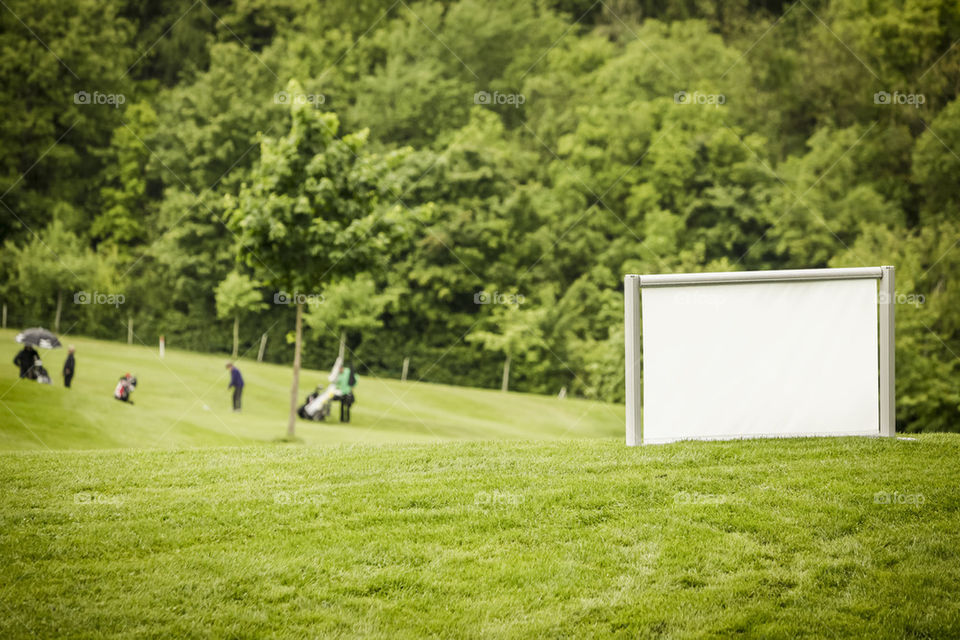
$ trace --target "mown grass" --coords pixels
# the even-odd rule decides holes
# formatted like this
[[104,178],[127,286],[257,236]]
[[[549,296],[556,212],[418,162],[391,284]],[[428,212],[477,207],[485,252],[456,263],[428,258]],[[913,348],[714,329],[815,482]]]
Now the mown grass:
[[[186,451],[26,452],[0,454],[0,637],[349,637],[382,638],[459,637],[788,638],[803,637],[960,638],[960,436],[938,435],[911,441],[880,439],[814,439],[689,443],[627,449],[619,439],[536,442],[486,442],[308,447],[281,444]],[[894,494],[890,504],[877,503],[876,492]]]
[[[243,413],[232,413],[224,357],[169,349],[161,361],[155,348],[74,337],[63,338],[77,347],[77,375],[70,390],[63,388],[60,374],[66,349],[40,352],[55,382],[52,387],[18,379],[12,360],[19,347],[14,341],[15,330],[0,330],[0,450],[45,449],[170,448],[243,445],[269,442],[285,436],[292,368],[242,359],[238,362],[246,382]],[[339,425],[336,415],[326,423],[299,421],[296,435],[307,444],[366,442],[430,442],[459,439],[542,439],[620,435],[623,431],[624,407],[608,403],[439,385],[361,376],[351,424]],[[132,407],[111,398],[118,377],[132,371],[139,380]],[[301,375],[300,402],[315,385],[327,383],[327,372],[304,370]]]

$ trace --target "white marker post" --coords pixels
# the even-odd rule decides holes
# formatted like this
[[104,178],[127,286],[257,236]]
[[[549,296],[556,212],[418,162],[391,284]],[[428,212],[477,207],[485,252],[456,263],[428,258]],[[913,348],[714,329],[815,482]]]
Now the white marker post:
[[261,338],[259,350],[257,360],[258,362],[262,362],[264,356],[267,339],[267,333],[263,333]]

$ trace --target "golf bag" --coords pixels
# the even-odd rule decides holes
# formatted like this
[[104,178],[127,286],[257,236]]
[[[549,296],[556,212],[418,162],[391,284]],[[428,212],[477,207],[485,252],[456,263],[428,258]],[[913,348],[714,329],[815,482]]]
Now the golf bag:
[[336,391],[334,385],[331,385],[321,392],[319,387],[312,393],[308,395],[304,403],[298,410],[298,415],[303,419],[318,421],[323,421],[330,413],[332,401]]
[[305,403],[298,410],[298,415],[303,419],[318,421],[324,420],[330,413],[333,399],[337,397],[338,393],[335,382],[340,368],[342,364],[342,359],[338,357],[328,377],[329,385],[321,392],[319,385],[314,392],[307,396]]
[[31,371],[28,375],[29,378],[33,379],[42,384],[52,384],[52,381],[47,370],[43,366],[41,360],[37,359],[35,361]]

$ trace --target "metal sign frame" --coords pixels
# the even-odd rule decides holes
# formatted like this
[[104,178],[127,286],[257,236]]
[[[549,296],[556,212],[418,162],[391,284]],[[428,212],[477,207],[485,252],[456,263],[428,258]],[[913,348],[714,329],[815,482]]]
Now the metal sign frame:
[[890,266],[859,268],[786,270],[648,275],[626,275],[624,280],[625,320],[626,442],[628,446],[643,445],[642,397],[642,351],[640,290],[644,287],[739,284],[746,283],[858,279],[873,278],[879,281],[878,301],[879,339],[879,435],[889,437],[895,436],[895,268]]

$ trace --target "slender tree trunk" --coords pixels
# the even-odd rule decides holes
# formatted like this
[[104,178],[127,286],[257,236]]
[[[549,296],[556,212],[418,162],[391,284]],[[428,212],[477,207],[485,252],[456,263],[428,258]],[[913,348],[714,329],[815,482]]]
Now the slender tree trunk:
[[133,317],[132,313],[128,315],[128,337],[127,341],[128,345],[132,345],[134,333],[133,328]]
[[409,357],[405,357],[403,361],[401,381],[404,382],[406,381],[408,372],[409,364]]
[[7,304],[3,302],[2,309],[2,328],[5,329],[7,328]]
[[293,379],[291,389],[291,399],[287,433],[288,438],[295,438],[295,425],[297,414],[298,387],[301,362],[302,332],[302,303],[297,303],[296,315],[295,346],[293,369]]
[[235,316],[233,331],[233,344],[232,359],[236,359],[238,355],[239,326],[239,316]]
[[61,317],[62,309],[62,291],[58,290],[57,295],[57,303],[55,319],[54,326],[54,330],[56,334],[60,332]]
[[342,362],[345,355],[346,341],[346,331],[342,329],[340,337],[339,354],[339,358]]
[[504,363],[502,383],[501,392],[508,392],[510,370],[511,356],[507,355]]

